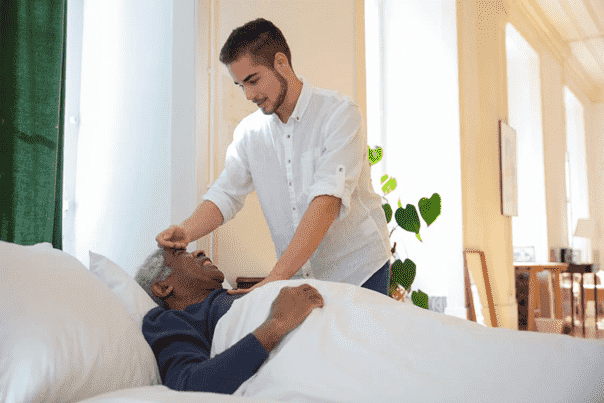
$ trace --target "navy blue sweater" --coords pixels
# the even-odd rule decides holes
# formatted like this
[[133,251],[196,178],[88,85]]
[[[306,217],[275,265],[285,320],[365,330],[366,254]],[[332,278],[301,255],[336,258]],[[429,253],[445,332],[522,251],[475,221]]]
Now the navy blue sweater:
[[230,348],[210,359],[212,340],[217,322],[230,308],[234,300],[242,295],[229,295],[223,288],[212,292],[204,301],[189,306],[184,310],[167,310],[157,307],[148,312],[144,318],[142,328],[143,334],[155,354],[163,384],[171,389],[183,391],[198,391],[231,394],[244,382],[256,373],[269,355],[253,334],[249,334]]

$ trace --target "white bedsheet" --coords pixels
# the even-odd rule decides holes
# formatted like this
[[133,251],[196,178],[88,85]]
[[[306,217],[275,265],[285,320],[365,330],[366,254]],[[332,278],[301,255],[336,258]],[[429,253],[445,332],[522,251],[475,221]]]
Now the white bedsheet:
[[308,283],[317,288],[324,298],[325,307],[314,310],[304,323],[287,336],[272,352],[259,371],[236,391],[235,395],[295,402],[380,402],[384,401],[431,402],[604,402],[604,342],[573,338],[569,336],[488,328],[472,322],[400,303],[372,291],[353,286],[309,279],[281,281],[270,283],[237,300],[217,325],[212,348],[212,356],[222,352],[259,326],[268,315],[271,304],[282,287]]
[[155,385],[121,390],[100,395],[81,401],[81,403],[228,403],[232,402],[241,403],[270,403],[275,402],[264,399],[259,399],[204,392],[188,392],[174,391],[163,385]]

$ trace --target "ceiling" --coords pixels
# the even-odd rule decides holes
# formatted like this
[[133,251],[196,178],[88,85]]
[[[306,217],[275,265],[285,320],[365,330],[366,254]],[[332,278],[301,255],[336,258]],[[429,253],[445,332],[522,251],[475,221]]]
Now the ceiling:
[[[594,88],[590,93],[597,94],[594,98],[600,98],[604,92],[604,0],[527,0],[537,6],[535,10],[545,21],[541,21],[553,28],[564,43],[564,47],[569,50],[568,61],[588,76],[587,84]],[[602,102],[600,99],[592,100]]]

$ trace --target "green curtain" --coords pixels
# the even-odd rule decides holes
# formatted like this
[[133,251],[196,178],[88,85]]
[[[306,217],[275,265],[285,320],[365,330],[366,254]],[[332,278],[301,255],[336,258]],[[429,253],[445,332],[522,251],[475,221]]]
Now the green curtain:
[[66,0],[0,0],[0,72],[0,240],[26,245],[42,242],[51,242],[55,248],[61,250],[63,144],[66,18]]

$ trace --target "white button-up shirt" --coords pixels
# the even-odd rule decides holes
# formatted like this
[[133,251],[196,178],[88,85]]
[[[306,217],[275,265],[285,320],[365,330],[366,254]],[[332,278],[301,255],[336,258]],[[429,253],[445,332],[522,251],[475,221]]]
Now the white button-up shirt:
[[342,200],[340,213],[311,257],[296,273],[305,277],[361,285],[387,262],[390,256],[390,244],[388,231],[380,196],[372,188],[367,145],[359,107],[349,98],[337,92],[312,87],[308,82],[303,82],[303,87],[295,108],[285,125],[276,114],[266,115],[259,110],[244,118],[234,131],[234,138],[227,151],[224,170],[203,198],[212,201],[220,210],[226,223],[243,207],[246,196],[255,190],[275,244],[277,258],[281,257],[290,243],[302,218],[313,199],[321,195],[332,195]]

